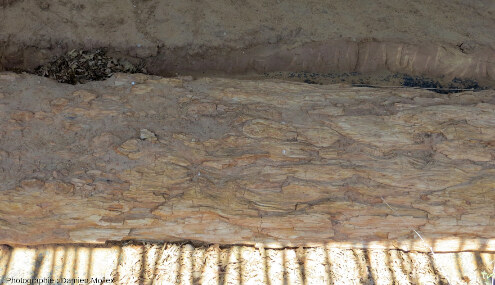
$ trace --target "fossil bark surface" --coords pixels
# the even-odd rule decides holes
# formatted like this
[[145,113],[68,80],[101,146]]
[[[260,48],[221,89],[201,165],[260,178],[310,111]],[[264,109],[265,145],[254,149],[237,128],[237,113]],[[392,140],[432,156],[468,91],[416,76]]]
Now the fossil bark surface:
[[[375,89],[335,85],[323,86],[271,81],[250,81],[223,79],[162,78],[154,76],[118,74],[106,81],[73,86],[34,76],[0,72],[0,244],[88,243],[133,239],[169,241],[193,240],[225,244],[262,244],[269,247],[332,243],[336,245],[412,249],[459,250],[463,249],[495,250],[495,190],[495,92],[491,90],[443,95],[418,89]],[[421,234],[426,243],[421,243],[413,231]]]

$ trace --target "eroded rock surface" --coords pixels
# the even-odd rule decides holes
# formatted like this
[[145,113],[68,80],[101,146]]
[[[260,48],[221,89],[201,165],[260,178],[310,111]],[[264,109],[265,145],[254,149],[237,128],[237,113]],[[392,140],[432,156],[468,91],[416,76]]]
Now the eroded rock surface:
[[0,243],[17,244],[65,243],[136,239],[169,241],[192,240],[225,244],[256,244],[292,246],[331,242],[363,246],[374,245],[407,249],[420,247],[413,231],[419,232],[429,244],[439,250],[460,249],[495,249],[495,206],[495,92],[491,90],[444,95],[422,90],[355,88],[335,85],[319,86],[283,82],[216,79],[164,78],[141,75],[117,75],[106,81],[72,86],[35,76],[1,73],[0,79]]

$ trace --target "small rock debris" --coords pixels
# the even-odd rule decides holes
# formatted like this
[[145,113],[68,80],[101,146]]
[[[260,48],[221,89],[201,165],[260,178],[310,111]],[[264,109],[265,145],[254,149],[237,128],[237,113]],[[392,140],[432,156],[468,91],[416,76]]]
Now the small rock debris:
[[147,129],[141,129],[140,132],[140,139],[143,140],[147,140],[152,142],[156,142],[157,140],[156,134],[151,131]]
[[126,60],[113,58],[106,55],[104,50],[97,49],[88,51],[84,50],[71,50],[66,54],[57,58],[45,65],[40,66],[34,71],[38,75],[51,78],[63,83],[75,84],[80,83],[85,83],[89,81],[93,81],[104,80],[110,77],[116,72],[131,73],[147,73],[142,67],[136,66]]

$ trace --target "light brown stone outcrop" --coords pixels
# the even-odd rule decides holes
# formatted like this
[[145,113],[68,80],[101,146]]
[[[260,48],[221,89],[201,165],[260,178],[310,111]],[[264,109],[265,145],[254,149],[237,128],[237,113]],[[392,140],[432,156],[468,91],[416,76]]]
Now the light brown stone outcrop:
[[[108,81],[72,86],[33,76],[2,73],[0,79],[0,243],[15,244],[65,243],[136,239],[169,241],[192,240],[227,244],[263,244],[270,247],[328,243],[343,247],[375,247],[411,249],[459,250],[464,249],[495,250],[495,159],[495,92],[491,90],[443,95],[423,90],[355,88],[335,85],[321,86],[281,82],[216,79],[164,78],[140,75],[116,75]],[[414,230],[421,234],[427,245],[415,237]]]

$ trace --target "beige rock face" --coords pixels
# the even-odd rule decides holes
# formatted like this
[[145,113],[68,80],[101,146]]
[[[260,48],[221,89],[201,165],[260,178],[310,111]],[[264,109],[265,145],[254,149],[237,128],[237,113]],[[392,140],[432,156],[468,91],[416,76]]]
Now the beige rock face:
[[[448,250],[477,249],[495,250],[495,162],[495,91],[442,95],[423,90],[354,88],[342,86],[319,86],[278,82],[216,79],[164,78],[140,75],[116,75],[108,81],[75,86],[59,84],[47,79],[25,75],[4,74],[0,79],[0,199],[0,243],[16,244],[67,243],[136,239],[169,241],[194,240],[215,243],[242,244],[263,244],[270,247],[332,243],[336,245],[391,248]],[[413,230],[421,234],[427,244],[420,244]]]

